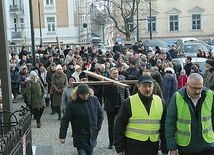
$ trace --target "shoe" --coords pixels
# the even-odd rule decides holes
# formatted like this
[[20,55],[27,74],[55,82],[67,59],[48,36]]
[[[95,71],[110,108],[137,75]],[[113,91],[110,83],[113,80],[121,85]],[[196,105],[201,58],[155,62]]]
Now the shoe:
[[52,110],[51,115],[54,115],[56,113],[53,111]]
[[39,123],[37,123],[37,128],[41,128],[41,124]]
[[114,148],[113,145],[109,145],[108,148],[109,149],[113,149]]
[[15,99],[11,102],[16,103],[17,103],[17,101]]

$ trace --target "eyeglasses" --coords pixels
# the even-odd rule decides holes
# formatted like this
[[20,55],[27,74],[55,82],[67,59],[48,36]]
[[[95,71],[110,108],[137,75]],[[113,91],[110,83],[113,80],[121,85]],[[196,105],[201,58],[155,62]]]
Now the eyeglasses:
[[194,87],[190,86],[187,82],[187,84],[191,90],[192,89],[194,91],[201,91],[203,88],[204,87],[200,87],[196,88],[198,87]]

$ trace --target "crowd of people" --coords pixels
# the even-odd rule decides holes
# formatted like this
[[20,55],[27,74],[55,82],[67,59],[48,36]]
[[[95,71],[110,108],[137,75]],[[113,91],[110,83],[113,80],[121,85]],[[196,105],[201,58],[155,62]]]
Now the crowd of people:
[[[18,94],[22,95],[26,104],[30,108],[38,127],[41,128],[41,119],[45,106],[50,106],[52,110],[51,115],[58,114],[58,120],[61,120],[59,139],[61,143],[65,143],[68,125],[70,121],[72,125],[74,144],[77,148],[79,155],[91,155],[96,144],[96,140],[103,121],[103,112],[102,108],[103,104],[107,115],[109,144],[108,149],[115,148],[119,155],[156,155],[161,141],[162,154],[167,154],[169,150],[171,155],[191,155],[209,155],[214,154],[213,122],[214,118],[213,99],[212,91],[214,91],[214,60],[210,54],[205,64],[207,68],[206,72],[202,73],[199,64],[193,64],[190,56],[186,56],[186,65],[176,74],[171,59],[185,56],[172,45],[170,50],[164,49],[157,46],[153,49],[149,49],[143,45],[142,41],[138,41],[130,48],[116,42],[112,49],[104,53],[100,50],[87,44],[83,46],[77,45],[75,49],[71,49],[68,44],[64,50],[61,50],[57,47],[53,48],[49,43],[46,49],[41,45],[36,52],[36,65],[32,66],[33,59],[32,52],[28,52],[24,46],[19,54],[11,53],[10,65],[11,77],[12,91],[14,98],[13,103],[17,103],[16,99]],[[120,87],[112,84],[108,85],[90,85],[84,84],[90,81],[96,81],[98,80],[87,75],[84,70],[90,71],[94,73],[116,81],[135,80],[139,82],[130,85],[130,89]],[[83,82],[78,86],[74,87],[73,82]],[[203,52],[198,52],[198,57]]]

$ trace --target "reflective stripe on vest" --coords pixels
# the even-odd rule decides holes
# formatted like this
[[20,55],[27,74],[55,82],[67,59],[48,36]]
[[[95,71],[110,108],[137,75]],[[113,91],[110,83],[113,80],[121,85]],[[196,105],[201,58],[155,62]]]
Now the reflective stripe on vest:
[[[183,97],[178,91],[176,94],[177,118],[178,116],[176,126],[177,127],[176,132],[176,140],[177,144],[181,146],[185,146],[189,145],[191,138],[191,116],[188,104],[184,101]],[[206,142],[210,143],[214,141],[214,136],[212,128],[211,115],[212,106],[213,98],[212,92],[210,90],[206,92],[206,97],[202,105],[201,113],[202,133],[203,137]]]
[[153,95],[153,99],[151,104],[149,116],[146,109],[140,99],[137,93],[136,95],[130,96],[130,100],[132,115],[129,119],[128,125],[127,126],[125,135],[130,138],[133,139],[141,141],[146,141],[149,139],[148,138],[153,142],[154,142],[158,141],[159,137],[160,123],[161,117],[162,119],[163,107],[162,102],[159,96],[155,95]]

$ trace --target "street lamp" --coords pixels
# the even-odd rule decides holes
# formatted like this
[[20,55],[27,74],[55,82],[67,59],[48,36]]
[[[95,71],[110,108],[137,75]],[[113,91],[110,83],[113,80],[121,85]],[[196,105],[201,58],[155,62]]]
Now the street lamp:
[[40,0],[38,0],[38,11],[39,17],[39,21],[40,35],[40,45],[42,45],[42,34],[41,23],[41,19],[40,6]]
[[152,19],[151,10],[152,12],[151,5],[151,0],[150,0],[149,5],[149,12],[150,10],[149,14],[150,12],[150,17],[149,22],[150,20],[150,26],[149,24],[150,28],[150,40],[152,40]]
[[136,0],[136,6],[137,20],[137,43],[139,40],[139,12],[138,14],[139,9],[138,8],[139,4],[139,0]]

